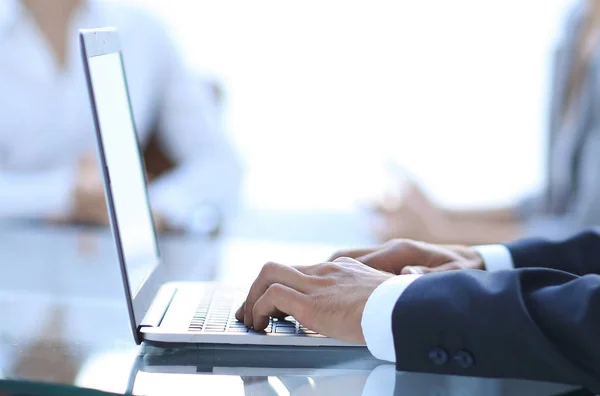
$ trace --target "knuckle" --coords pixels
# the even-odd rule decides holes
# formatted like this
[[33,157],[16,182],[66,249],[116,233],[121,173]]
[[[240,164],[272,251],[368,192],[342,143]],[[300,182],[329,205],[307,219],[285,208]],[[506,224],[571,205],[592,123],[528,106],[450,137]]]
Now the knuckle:
[[346,263],[355,261],[351,258],[346,256],[342,256],[344,257],[339,257],[334,260],[333,262],[336,263]]
[[394,239],[389,242],[388,248],[393,251],[412,252],[420,248],[420,242],[414,241],[415,240],[405,239],[400,238],[398,239]]
[[333,262],[336,266],[335,270],[337,271],[341,270],[345,268],[355,268],[356,266],[363,265],[362,263],[356,260],[351,258],[344,257],[337,260]]
[[325,263],[318,266],[317,271],[316,271],[318,275],[327,275],[332,273],[338,270],[339,269],[339,265],[335,263],[339,262],[337,258],[334,262],[330,263]]
[[266,291],[265,294],[267,298],[273,298],[279,296],[283,292],[284,288],[284,286],[276,283],[269,286]]
[[265,276],[279,269],[280,265],[280,264],[273,262],[267,262],[267,263],[263,265],[260,275],[263,276]]
[[405,239],[401,238],[394,238],[389,240],[382,245],[385,247],[389,247],[396,246],[405,242]]
[[404,247],[409,246],[414,242],[412,241],[407,239],[401,238],[397,238],[393,239],[389,242],[391,246],[396,248],[400,248]]
[[275,262],[266,262],[268,263],[264,264],[263,269],[267,271],[272,270],[278,268],[279,264]]

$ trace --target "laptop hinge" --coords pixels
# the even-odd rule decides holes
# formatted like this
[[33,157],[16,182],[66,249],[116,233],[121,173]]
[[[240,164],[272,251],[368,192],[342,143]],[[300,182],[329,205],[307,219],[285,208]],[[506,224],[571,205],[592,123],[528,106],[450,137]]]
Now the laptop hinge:
[[141,323],[139,327],[159,327],[174,297],[177,292],[177,288],[164,287],[160,289]]

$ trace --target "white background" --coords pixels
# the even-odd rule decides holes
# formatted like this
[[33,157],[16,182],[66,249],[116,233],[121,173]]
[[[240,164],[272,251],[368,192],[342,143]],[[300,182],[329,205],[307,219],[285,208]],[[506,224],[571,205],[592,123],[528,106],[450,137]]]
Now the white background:
[[357,208],[357,199],[373,194],[383,183],[380,172],[386,161],[395,161],[409,170],[439,202],[450,206],[483,205],[509,202],[542,185],[546,106],[551,52],[567,0],[344,1],[310,0],[299,2],[276,0],[243,1],[223,0],[215,1],[137,0],[162,13],[189,60],[199,69],[221,79],[227,94],[226,118],[229,131],[242,154],[246,165],[245,205],[254,210],[350,212]]

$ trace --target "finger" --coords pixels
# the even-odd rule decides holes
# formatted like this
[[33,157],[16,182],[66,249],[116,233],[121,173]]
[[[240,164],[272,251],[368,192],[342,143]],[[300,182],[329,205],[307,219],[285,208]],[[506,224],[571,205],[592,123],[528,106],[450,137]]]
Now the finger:
[[[333,261],[324,263],[314,265],[294,267],[299,271],[308,276],[313,277],[314,283],[320,283],[324,277],[334,272],[337,268]],[[338,262],[344,258],[339,258],[334,261]],[[347,258],[348,261],[352,259]]]
[[357,258],[372,253],[379,248],[359,248],[357,249],[353,249],[341,250],[333,254],[326,262],[331,262],[338,258],[343,257],[347,257],[356,259]]
[[392,216],[401,211],[404,206],[404,193],[387,193],[383,198],[380,207],[380,214],[387,217]]
[[413,265],[417,262],[422,261],[423,253],[423,249],[419,246],[419,242],[408,240],[392,240],[385,244],[379,249],[371,253],[356,258],[356,260],[373,268],[392,273],[399,274],[405,266]]
[[240,322],[244,320],[245,305],[246,303],[244,302],[238,309],[235,314],[236,320],[240,321]]
[[460,270],[464,268],[457,263],[453,262],[434,267],[418,266],[406,266],[402,269],[401,273],[402,275],[409,274],[415,274],[422,275],[430,273],[451,271]]
[[[240,322],[244,321],[245,303],[245,301],[236,312],[235,315],[236,320]],[[288,314],[283,312],[278,311],[280,312],[275,312],[270,316],[272,316],[279,319],[283,319],[288,316]]]
[[270,317],[284,312],[295,317],[299,322],[303,323],[304,314],[309,300],[307,296],[287,286],[276,283],[270,286],[255,303],[252,310],[254,329],[259,331],[263,330],[268,326]]
[[259,275],[251,287],[245,303],[245,308],[244,321],[247,327],[253,327],[253,322],[252,311],[255,303],[266,291],[272,284],[277,283],[281,284],[303,293],[309,291],[310,287],[310,277],[291,267],[275,263],[266,263],[263,267]]
[[367,211],[372,213],[376,215],[384,215],[382,216],[391,215],[396,213],[400,205],[398,204],[391,204],[388,198],[384,198],[386,199],[381,199],[377,201],[369,203],[369,204],[364,206],[364,208]]

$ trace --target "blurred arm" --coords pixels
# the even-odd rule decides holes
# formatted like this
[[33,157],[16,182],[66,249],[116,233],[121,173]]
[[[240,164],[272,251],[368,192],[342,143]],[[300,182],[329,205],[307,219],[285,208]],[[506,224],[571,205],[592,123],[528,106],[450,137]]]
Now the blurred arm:
[[165,62],[163,89],[161,93],[159,112],[159,139],[165,151],[176,164],[176,168],[156,180],[150,188],[150,196],[154,210],[164,217],[170,228],[193,230],[197,226],[194,222],[195,214],[202,210],[215,210],[221,216],[226,216],[234,210],[238,202],[241,179],[241,167],[234,149],[225,136],[221,123],[219,112],[209,85],[196,78],[185,66],[179,55],[169,40],[165,39],[160,56]]
[[467,245],[473,245],[486,244],[511,241],[519,237],[523,234],[521,221],[516,207],[509,206],[505,207],[476,210],[444,210],[445,218],[445,225],[437,231],[437,239],[433,242],[444,243],[451,243]]
[[563,239],[583,229],[600,225],[600,206],[596,203],[600,202],[600,155],[600,129],[594,129],[586,138],[579,166],[576,183],[576,194],[563,214],[555,214],[547,213],[540,197],[533,197],[523,201],[512,210],[508,209],[497,211],[452,212],[452,223],[457,225],[458,235],[475,236],[479,233],[487,238],[493,236],[490,240],[473,241],[467,239],[467,243],[488,243],[492,241],[500,242],[514,239],[520,235],[536,236],[557,240]]
[[459,219],[455,220],[448,220],[445,225],[441,230],[437,230],[432,242],[449,244],[474,245],[487,244],[497,242],[505,242],[516,239],[522,235],[522,224],[518,221],[496,221],[485,219]]
[[72,209],[72,194],[75,181],[75,175],[71,166],[44,171],[34,172],[16,172],[0,171],[0,218],[29,219],[49,219],[66,217]]
[[518,218],[515,208],[512,206],[508,206],[504,207],[475,210],[446,210],[446,214],[453,220],[485,221],[498,222],[512,222],[517,220]]
[[565,213],[560,215],[546,214],[541,211],[537,211],[524,218],[524,230],[528,236],[536,236],[558,240],[563,239],[583,229],[600,225],[600,188],[600,144],[600,129],[596,129],[590,132],[583,145],[576,183],[574,183],[576,194],[566,209]]

